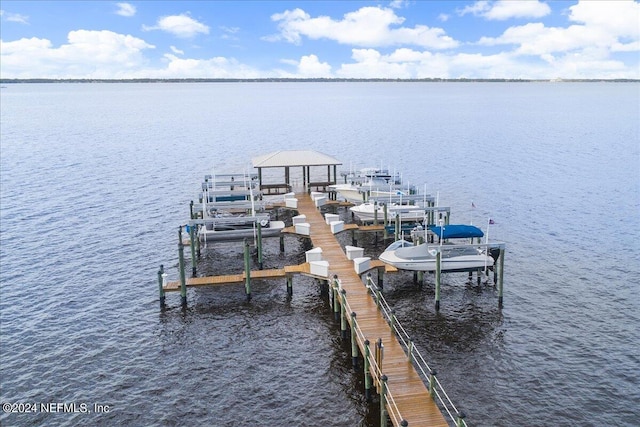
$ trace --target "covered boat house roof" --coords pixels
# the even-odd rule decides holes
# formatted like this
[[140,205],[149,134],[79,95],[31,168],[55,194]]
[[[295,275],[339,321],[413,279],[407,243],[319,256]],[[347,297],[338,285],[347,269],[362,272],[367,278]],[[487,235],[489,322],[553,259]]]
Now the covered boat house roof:
[[[312,150],[282,150],[252,158],[252,166],[258,170],[258,175],[260,190],[267,194],[283,194],[292,191],[293,187],[296,182],[292,182],[291,172],[291,168],[302,167],[302,183],[304,190],[309,190],[314,189],[326,191],[327,187],[336,183],[337,171],[337,165],[342,165],[342,162],[335,158],[326,154]],[[262,169],[266,168],[284,168],[284,182],[274,183],[264,183]],[[312,181],[311,176],[311,167],[324,167],[325,165],[327,169],[326,182],[324,179]]]

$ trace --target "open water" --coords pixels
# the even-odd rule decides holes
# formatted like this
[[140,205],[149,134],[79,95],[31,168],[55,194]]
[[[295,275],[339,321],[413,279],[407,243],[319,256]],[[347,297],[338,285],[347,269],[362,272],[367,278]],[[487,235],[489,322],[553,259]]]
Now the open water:
[[[178,84],[14,84],[1,88],[0,311],[0,395],[2,403],[75,403],[77,412],[0,414],[2,426],[177,425],[253,426],[258,425],[377,426],[378,406],[365,402],[361,374],[352,371],[348,344],[343,343],[319,285],[312,279],[295,277],[293,297],[288,300],[284,281],[255,282],[252,302],[247,303],[241,285],[188,291],[188,309],[181,310],[178,293],[167,294],[168,309],[158,309],[157,269],[164,263],[171,281],[177,279],[177,231],[188,219],[189,201],[195,199],[203,175],[214,172],[238,172],[250,165],[250,157],[282,149],[315,149],[343,160],[346,169],[381,165],[403,172],[404,179],[439,195],[440,205],[451,206],[453,222],[484,224],[492,217],[490,237],[507,242],[504,309],[499,309],[495,287],[467,283],[465,275],[445,274],[440,313],[435,313],[433,279],[419,289],[409,274],[386,275],[385,295],[459,409],[473,426],[636,426],[640,424],[640,132],[640,86],[636,83],[187,83]],[[242,260],[241,244],[227,243],[207,248],[201,273],[239,270]],[[284,256],[279,254],[277,238],[266,240],[266,268],[298,262],[305,246],[291,237]],[[377,254],[385,246],[364,238],[367,253]]]

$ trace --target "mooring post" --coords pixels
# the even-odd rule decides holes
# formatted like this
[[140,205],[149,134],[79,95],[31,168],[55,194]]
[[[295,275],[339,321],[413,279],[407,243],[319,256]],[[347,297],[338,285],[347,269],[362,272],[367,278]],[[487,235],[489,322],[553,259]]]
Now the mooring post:
[[[197,258],[200,259],[201,259],[201,248],[200,239],[198,238],[196,238],[196,246]],[[197,233],[196,234],[197,236]]]
[[251,285],[250,280],[251,282],[250,273],[250,247],[248,242],[246,238],[244,240],[244,256],[245,278],[245,286],[247,301],[251,301]]
[[352,246],[357,246],[357,241],[355,235],[355,229],[351,229],[351,236]]
[[374,203],[374,220],[373,224],[376,225],[378,225],[378,213],[377,206],[378,208],[378,203],[376,200]]
[[434,369],[429,372],[429,392],[432,398],[435,398],[436,382],[436,377],[437,373]]
[[382,267],[377,269],[378,275],[378,281],[377,285],[379,289],[383,290],[384,288],[384,266]]
[[190,217],[191,219],[195,219],[194,216],[194,212],[193,207],[194,209],[194,203],[192,199],[190,202]]
[[396,214],[395,219],[395,239],[396,241],[399,240],[400,232],[400,216],[397,212]]
[[282,232],[279,237],[279,244],[280,252],[283,253],[284,253],[285,249],[284,242],[284,235]]
[[396,321],[395,310],[392,309],[390,312],[390,316],[389,323],[390,329],[392,334],[395,334],[395,325]]
[[340,313],[340,304],[339,287],[339,283],[337,275],[334,275],[333,289],[334,311],[334,318],[336,321],[339,319]]
[[435,298],[435,308],[438,312],[440,308],[440,297],[441,275],[441,253],[439,249],[436,255],[436,275]]
[[195,226],[189,225],[190,245],[191,253],[192,273],[192,277],[196,277],[197,273],[197,260],[196,256],[195,237]]
[[357,370],[358,364],[358,353],[357,336],[357,332],[356,327],[357,329],[356,318],[357,314],[353,311],[351,314],[351,342],[352,364],[353,368]]
[[456,427],[465,427],[466,425],[465,421],[463,420],[466,418],[466,414],[464,412],[460,411],[456,416]]
[[385,229],[385,238],[387,238],[386,227],[388,224],[389,226],[388,215],[388,207],[386,203],[384,203],[383,206],[383,213]]
[[387,427],[387,418],[386,403],[387,381],[388,380],[387,376],[383,374],[380,379],[381,379],[380,405],[380,427]]
[[182,225],[179,228],[179,242],[178,246],[179,256],[179,268],[180,280],[181,292],[180,290],[181,296],[181,303],[183,307],[187,305],[186,284],[185,266],[184,255],[184,249],[182,241]]
[[261,271],[263,268],[263,261],[262,240],[262,227],[259,220],[258,222],[257,220],[257,240],[258,262],[258,267]]
[[347,337],[346,330],[347,326],[346,325],[347,322],[346,317],[346,292],[345,288],[340,290],[341,302],[340,306],[341,328],[341,338],[345,341]]
[[503,276],[504,266],[505,248],[501,246],[498,260],[499,262],[499,267],[498,290],[498,298],[499,308],[503,308]]
[[159,293],[160,303],[160,307],[161,309],[165,307],[165,301],[164,280],[164,268],[162,264],[161,264],[158,272]]
[[293,275],[291,274],[287,274],[286,278],[287,282],[287,295],[290,297],[292,297],[292,289]]
[[370,354],[370,341],[365,339],[364,345],[365,349],[364,362],[365,389],[365,396],[367,401],[371,401],[371,392],[372,380],[370,370],[370,360],[369,362]]
[[412,339],[409,339],[408,347],[408,351],[407,355],[410,362],[413,363],[413,355],[414,343]]

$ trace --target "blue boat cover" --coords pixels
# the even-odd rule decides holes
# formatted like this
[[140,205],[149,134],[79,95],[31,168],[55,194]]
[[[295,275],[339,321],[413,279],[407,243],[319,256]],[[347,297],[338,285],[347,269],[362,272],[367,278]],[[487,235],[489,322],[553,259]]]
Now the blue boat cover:
[[438,236],[440,236],[444,239],[455,238],[464,238],[483,237],[484,233],[478,227],[471,225],[450,225],[452,224],[441,227],[437,226],[430,226],[429,228],[432,232]]

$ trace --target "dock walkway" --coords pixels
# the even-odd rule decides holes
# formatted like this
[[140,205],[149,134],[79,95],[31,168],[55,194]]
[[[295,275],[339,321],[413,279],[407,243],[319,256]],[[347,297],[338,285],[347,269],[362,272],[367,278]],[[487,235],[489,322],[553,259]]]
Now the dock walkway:
[[[356,314],[356,322],[364,337],[373,344],[380,338],[385,349],[380,371],[387,376],[387,389],[395,404],[393,408],[388,408],[388,414],[398,413],[402,418],[390,417],[395,426],[399,424],[402,419],[406,420],[409,426],[426,426],[435,427],[448,425],[422,379],[405,353],[400,343],[374,301],[359,275],[355,272],[352,261],[348,260],[340,244],[332,233],[330,228],[310,197],[305,194],[297,194],[299,213],[306,215],[306,220],[310,225],[310,236],[314,247],[322,248],[323,259],[329,262],[330,277],[337,275],[341,284],[341,288],[345,290],[349,309]],[[360,354],[365,354],[364,340],[358,339]],[[348,322],[352,323],[352,316],[347,316]],[[375,373],[371,372],[375,379]]]

